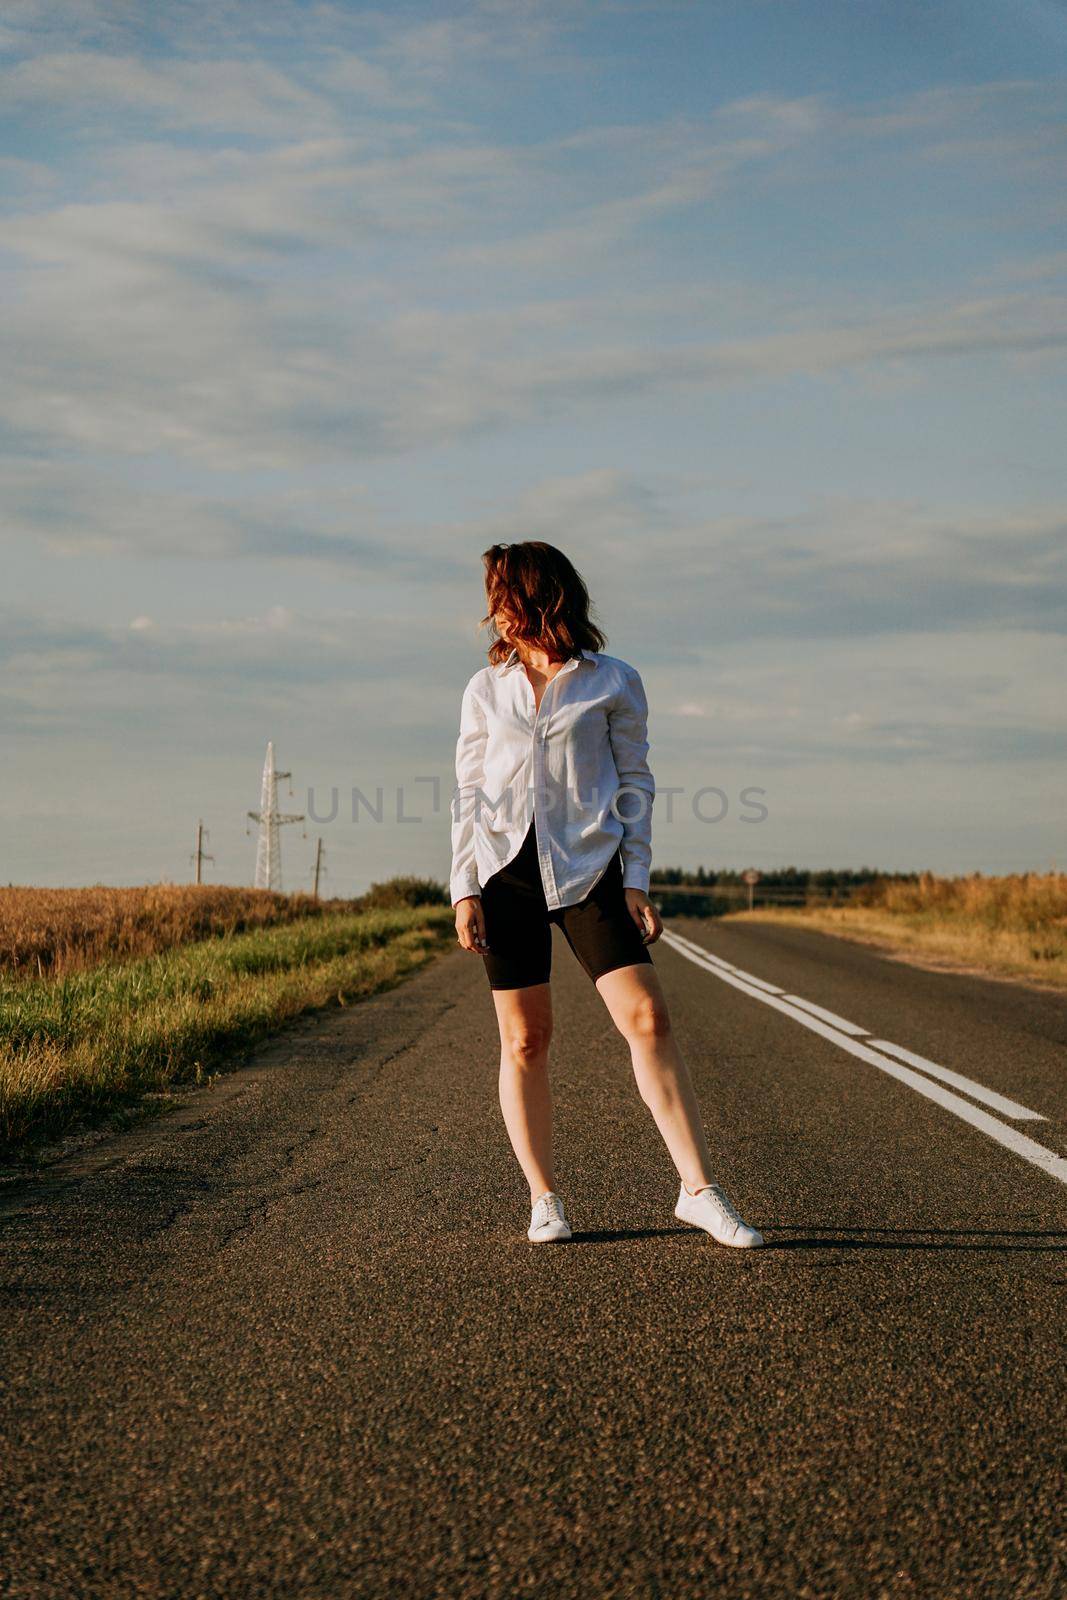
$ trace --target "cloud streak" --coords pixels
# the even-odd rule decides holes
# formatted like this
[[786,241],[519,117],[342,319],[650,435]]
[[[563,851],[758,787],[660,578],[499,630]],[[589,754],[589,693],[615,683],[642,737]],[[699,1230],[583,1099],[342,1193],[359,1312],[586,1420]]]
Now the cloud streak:
[[[871,308],[866,316],[808,318],[810,324],[742,338],[702,337],[695,326],[686,342],[629,339],[579,345],[584,333],[550,305],[530,303],[506,313],[406,311],[381,321],[307,305],[299,293],[278,290],[244,293],[215,268],[212,281],[150,257],[144,241],[152,232],[139,212],[127,250],[117,243],[130,222],[119,209],[91,222],[101,229],[99,250],[77,219],[67,219],[83,247],[72,246],[61,276],[39,278],[23,293],[19,317],[0,333],[6,381],[0,394],[0,420],[30,447],[105,451],[133,456],[162,451],[221,470],[386,457],[563,415],[578,419],[606,401],[667,398],[785,379],[897,368],[918,382],[930,363],[961,359],[1052,358],[1067,345],[1067,293],[1021,294],[937,301],[902,310]],[[48,259],[45,240],[39,237],[39,259]],[[82,262],[77,284],[72,260]],[[47,242],[58,253],[57,232]]]

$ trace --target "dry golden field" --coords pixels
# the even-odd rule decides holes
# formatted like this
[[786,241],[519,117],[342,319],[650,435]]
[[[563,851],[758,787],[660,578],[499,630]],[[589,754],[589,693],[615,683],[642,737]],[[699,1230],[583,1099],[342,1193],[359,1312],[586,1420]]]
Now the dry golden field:
[[163,884],[121,888],[102,886],[74,888],[0,887],[0,972],[17,977],[56,977],[111,961],[131,960],[196,940],[240,933],[305,918],[404,904],[433,903],[435,884],[415,879],[394,879],[356,899],[317,900],[307,893],[285,894],[243,887]]
[[978,873],[950,878],[923,872],[916,882],[880,881],[857,889],[846,905],[790,908],[759,908],[730,916],[799,924],[865,943],[933,967],[979,972],[1067,989],[1067,873],[1030,873],[995,877]]

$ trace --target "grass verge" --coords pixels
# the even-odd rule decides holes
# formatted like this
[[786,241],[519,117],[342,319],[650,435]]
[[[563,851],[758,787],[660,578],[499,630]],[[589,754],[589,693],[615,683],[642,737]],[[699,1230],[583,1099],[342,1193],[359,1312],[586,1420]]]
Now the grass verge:
[[239,1061],[247,1048],[299,1013],[333,1003],[347,1004],[389,986],[430,958],[453,933],[454,912],[446,906],[419,906],[322,916],[179,946],[131,963],[100,966],[52,979],[0,978],[0,1153],[27,1152],[86,1121],[175,1083],[196,1082]]

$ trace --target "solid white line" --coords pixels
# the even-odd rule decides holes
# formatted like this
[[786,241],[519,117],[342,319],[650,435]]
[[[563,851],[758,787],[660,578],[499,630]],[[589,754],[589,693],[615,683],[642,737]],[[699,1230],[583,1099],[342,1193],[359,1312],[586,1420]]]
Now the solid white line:
[[694,941],[672,931],[670,936],[673,941],[686,946],[696,954],[737,975],[756,987],[773,994],[784,994],[783,988],[767,982],[739,968],[708,951]]
[[913,1070],[894,1061],[824,1023],[781,997],[763,992],[708,958],[709,952],[693,953],[701,947],[687,948],[690,943],[664,929],[662,938],[690,960],[737,989],[790,1017],[849,1053],[902,1082],[1063,1184],[1067,1185],[1067,1158],[1045,1148],[1018,1131]]
[[870,1030],[850,1022],[831,1011],[803,999],[795,995],[788,994],[784,997],[790,1002],[819,1017],[843,1032],[855,1036],[865,1036],[869,1034]]
[[1005,1097],[964,1076],[933,1062],[903,1047],[884,1040],[868,1039],[869,1047],[898,1058],[932,1076],[950,1084],[1013,1120],[1043,1121],[1048,1119],[1043,1115]]

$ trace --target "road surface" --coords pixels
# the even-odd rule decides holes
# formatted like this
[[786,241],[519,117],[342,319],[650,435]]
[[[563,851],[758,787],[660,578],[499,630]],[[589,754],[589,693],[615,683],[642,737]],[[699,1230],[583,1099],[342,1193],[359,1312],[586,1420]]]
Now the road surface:
[[498,1114],[494,1017],[479,960],[452,949],[392,992],[294,1024],[241,1070],[164,1114],[5,1191],[0,1223],[4,1310],[4,1596],[17,1600],[378,1597],[709,1597],[731,1600],[1061,1599],[1067,1592],[1064,1528],[1064,1285],[1067,1278],[1067,999],[1013,985],[919,970],[828,935],[778,926],[675,919],[654,952],[728,1190],[768,1238],[765,1250],[730,1252],[672,1217],[677,1180],[598,996],[556,934],[554,1067],[559,1185],[577,1233],[568,1246],[527,1244],[528,1199]]

